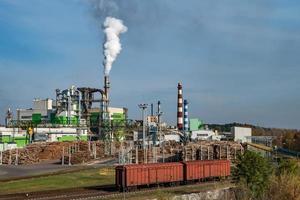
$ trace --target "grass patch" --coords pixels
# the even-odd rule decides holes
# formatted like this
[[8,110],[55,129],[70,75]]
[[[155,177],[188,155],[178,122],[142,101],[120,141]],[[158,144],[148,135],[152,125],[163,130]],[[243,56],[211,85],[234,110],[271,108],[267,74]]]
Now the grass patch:
[[[147,200],[151,199],[164,200],[169,200],[173,199],[174,196],[178,196],[186,194],[197,193],[203,192],[205,191],[219,189],[227,187],[234,187],[234,184],[232,184],[228,182],[213,182],[209,183],[191,185],[186,185],[179,187],[175,188],[169,187],[162,187],[154,191],[135,194],[125,193],[125,199],[130,200],[142,200],[147,199]],[[120,196],[115,198],[110,198],[110,200],[117,200],[122,198]]]
[[34,178],[30,179],[18,180],[6,182],[0,182],[0,194],[11,194],[16,193],[31,192],[47,190],[51,190],[71,188],[81,187],[96,186],[114,184],[114,168],[98,168],[96,169],[90,169],[58,175],[53,175],[45,177]]

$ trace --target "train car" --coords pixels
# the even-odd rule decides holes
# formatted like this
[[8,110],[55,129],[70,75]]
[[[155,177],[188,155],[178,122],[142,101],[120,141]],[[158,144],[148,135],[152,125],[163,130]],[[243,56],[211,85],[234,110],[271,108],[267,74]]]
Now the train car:
[[140,164],[134,164],[118,166],[116,168],[116,178],[115,182],[118,189],[122,191],[127,190],[133,188],[137,188],[138,186],[155,185],[169,183],[175,184],[183,181],[183,163],[177,162],[171,163],[162,163]]
[[195,161],[191,161],[183,162],[184,166],[184,180],[187,181],[202,181],[208,179],[215,178],[226,177],[230,176],[230,161],[228,160],[197,160]]
[[230,161],[226,160],[201,160],[203,161],[196,160],[198,161],[193,161],[183,162],[184,164],[184,178],[186,181],[193,180],[202,180],[217,177],[225,177],[230,176]]

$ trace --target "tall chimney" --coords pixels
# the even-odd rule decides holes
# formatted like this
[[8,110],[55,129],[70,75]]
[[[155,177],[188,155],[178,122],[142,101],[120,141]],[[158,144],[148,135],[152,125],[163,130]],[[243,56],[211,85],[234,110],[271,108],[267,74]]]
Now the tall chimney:
[[183,105],[182,90],[182,84],[180,83],[178,83],[178,99],[177,114],[177,126],[178,130],[182,131],[183,129]]
[[109,89],[110,87],[109,76],[105,75],[104,78],[104,90],[106,98],[106,101],[109,101]]
[[154,111],[153,108],[154,110],[153,103],[151,103],[151,104],[151,116],[154,116]]
[[184,131],[188,131],[189,130],[189,126],[188,111],[188,102],[185,98],[184,103]]
[[160,117],[162,113],[161,112],[161,103],[159,100],[157,103],[157,110],[158,120],[158,124],[160,124]]

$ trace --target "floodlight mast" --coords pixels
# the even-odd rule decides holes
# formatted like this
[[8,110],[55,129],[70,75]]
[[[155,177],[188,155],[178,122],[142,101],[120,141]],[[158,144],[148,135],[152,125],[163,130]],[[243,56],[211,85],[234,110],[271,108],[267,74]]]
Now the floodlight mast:
[[146,129],[145,124],[145,112],[148,106],[148,104],[140,104],[138,105],[139,107],[142,111],[143,128],[143,149],[146,149],[145,134],[145,127]]

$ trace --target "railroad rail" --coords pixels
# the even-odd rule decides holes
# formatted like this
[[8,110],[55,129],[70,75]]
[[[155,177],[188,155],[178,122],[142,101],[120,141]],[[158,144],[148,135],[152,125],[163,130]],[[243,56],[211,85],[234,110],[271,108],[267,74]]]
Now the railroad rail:
[[[103,186],[84,188],[77,188],[61,190],[55,190],[39,192],[26,193],[10,194],[4,195],[0,195],[0,200],[71,200],[78,200],[99,199],[104,199],[117,198],[129,195],[135,195],[154,192],[158,189],[158,187],[146,188],[141,189],[136,191],[124,192],[118,192],[115,187],[115,185],[107,185]],[[214,186],[222,184],[226,185],[226,187],[234,187],[231,180],[227,180],[219,182],[221,181],[213,182],[215,181],[205,182],[199,182],[195,184],[183,185],[168,187],[159,187],[160,190],[165,190],[170,191],[179,189],[191,186],[207,186],[211,185]]]

